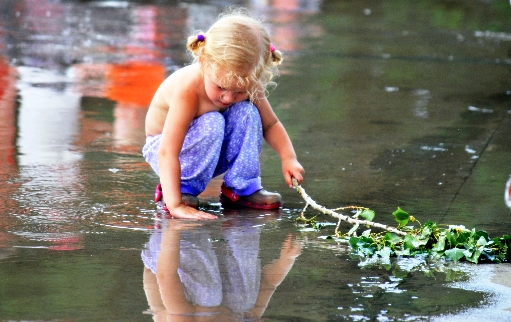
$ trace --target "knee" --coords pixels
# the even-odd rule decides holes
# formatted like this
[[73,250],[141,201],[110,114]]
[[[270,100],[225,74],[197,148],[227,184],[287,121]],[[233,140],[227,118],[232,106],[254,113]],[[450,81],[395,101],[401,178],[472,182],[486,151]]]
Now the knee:
[[213,111],[214,112],[209,112],[204,114],[200,116],[196,119],[198,123],[200,123],[203,125],[208,125],[208,126],[217,128],[218,127],[223,128],[224,124],[224,119],[221,113]]
[[228,117],[232,117],[236,119],[242,119],[253,120],[257,121],[260,120],[260,116],[259,112],[257,108],[253,103],[248,100],[245,100],[232,105],[232,106],[225,112],[229,114]]
[[196,125],[200,127],[202,134],[203,132],[203,137],[212,140],[223,140],[224,135],[225,121],[224,117],[218,112],[209,112],[202,115],[196,119],[197,123]]

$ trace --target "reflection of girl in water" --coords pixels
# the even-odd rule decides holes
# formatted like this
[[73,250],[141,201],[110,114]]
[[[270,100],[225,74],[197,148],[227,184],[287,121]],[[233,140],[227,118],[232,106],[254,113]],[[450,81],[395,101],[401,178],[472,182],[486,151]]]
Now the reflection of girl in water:
[[207,321],[255,319],[261,317],[274,291],[290,270],[301,249],[299,243],[293,241],[292,235],[287,237],[283,245],[280,258],[260,269],[259,248],[260,229],[251,225],[239,226],[222,230],[222,239],[213,245],[210,230],[204,227],[196,227],[192,230],[187,230],[185,223],[169,219],[166,230],[154,232],[142,254],[144,265],[144,287],[150,308],[155,321]]

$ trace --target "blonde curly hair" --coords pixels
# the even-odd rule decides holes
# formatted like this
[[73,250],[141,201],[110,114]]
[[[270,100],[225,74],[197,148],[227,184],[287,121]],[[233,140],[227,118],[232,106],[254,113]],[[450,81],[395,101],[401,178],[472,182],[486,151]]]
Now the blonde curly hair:
[[187,48],[192,55],[194,62],[200,61],[203,67],[202,72],[209,71],[214,72],[219,69],[228,70],[228,79],[224,81],[234,81],[239,88],[246,88],[252,100],[259,90],[266,91],[269,85],[276,85],[273,79],[278,73],[277,67],[283,60],[282,53],[273,46],[269,35],[262,22],[250,16],[246,10],[240,9],[230,9],[228,12],[221,14],[218,20],[205,33],[198,31],[193,35],[188,37]]

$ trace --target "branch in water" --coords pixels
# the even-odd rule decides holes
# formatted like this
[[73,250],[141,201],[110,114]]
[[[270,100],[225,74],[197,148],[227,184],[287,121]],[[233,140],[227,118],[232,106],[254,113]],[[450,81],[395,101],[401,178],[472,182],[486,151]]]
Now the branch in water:
[[[324,214],[329,215],[336,218],[340,221],[345,221],[353,225],[367,225],[373,227],[379,228],[405,237],[407,233],[398,229],[398,228],[366,220],[361,220],[350,217],[326,208],[316,203],[305,191],[298,183],[296,179],[292,178],[293,185],[296,190],[306,203],[306,205],[302,213],[302,217],[305,209],[309,206],[318,211]],[[345,207],[347,208],[355,209],[359,209],[363,207]]]

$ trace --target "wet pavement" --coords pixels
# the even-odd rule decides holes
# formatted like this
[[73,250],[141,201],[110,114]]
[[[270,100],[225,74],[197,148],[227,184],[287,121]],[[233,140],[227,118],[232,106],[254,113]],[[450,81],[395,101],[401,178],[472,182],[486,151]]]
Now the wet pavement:
[[[165,77],[188,62],[183,40],[196,29],[206,29],[228,2],[4,0],[0,4],[0,171],[2,180],[0,208],[0,321],[114,321],[187,320],[236,321],[260,316],[266,321],[511,321],[510,264],[480,265],[448,263],[441,268],[417,259],[396,259],[391,269],[358,267],[359,261],[350,257],[347,245],[329,242],[323,238],[334,231],[331,225],[320,231],[303,230],[295,221],[304,206],[303,200],[283,183],[278,157],[265,145],[261,158],[263,184],[267,189],[281,192],[286,203],[280,212],[227,211],[218,204],[219,178],[200,196],[202,208],[219,216],[219,221],[204,223],[167,221],[151,199],[157,179],[139,153],[144,140],[143,120],[154,90]],[[511,74],[511,7],[507,1],[348,1],[311,1],[236,2],[264,18],[276,45],[285,55],[277,87],[270,93],[269,100],[289,133],[306,174],[303,186],[315,201],[330,208],[355,204],[375,209],[378,222],[393,224],[389,215],[399,206],[423,222],[428,220],[486,230],[492,237],[511,233]],[[153,272],[158,261],[164,268],[159,279],[174,281],[164,285]],[[412,266],[422,266],[422,270],[407,272]],[[178,255],[182,266],[179,270],[174,264]],[[320,216],[319,220],[328,223],[333,219]],[[178,313],[167,316],[163,309]]]

